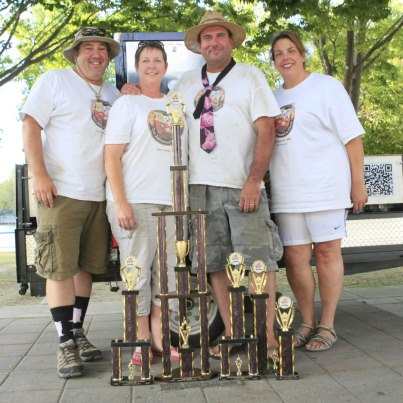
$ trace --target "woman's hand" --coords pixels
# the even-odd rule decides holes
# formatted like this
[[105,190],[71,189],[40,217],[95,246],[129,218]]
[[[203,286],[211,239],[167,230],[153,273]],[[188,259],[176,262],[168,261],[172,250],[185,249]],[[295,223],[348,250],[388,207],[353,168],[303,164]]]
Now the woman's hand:
[[128,202],[122,202],[117,205],[117,214],[118,222],[120,227],[126,230],[133,230],[136,228],[137,224],[132,207],[131,206]]
[[125,83],[122,87],[120,91],[122,95],[141,95],[141,90],[139,86],[135,84],[129,83]]
[[353,211],[354,213],[358,213],[362,211],[364,207],[368,200],[367,190],[363,181],[359,181],[361,182],[354,184],[353,182],[351,192],[351,198],[353,205]]

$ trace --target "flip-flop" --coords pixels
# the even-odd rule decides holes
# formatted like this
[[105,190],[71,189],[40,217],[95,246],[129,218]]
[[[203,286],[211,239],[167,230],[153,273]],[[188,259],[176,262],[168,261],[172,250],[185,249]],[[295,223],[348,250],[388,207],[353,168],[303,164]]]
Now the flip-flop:
[[[303,322],[304,323],[301,323],[298,329],[295,333],[294,338],[294,344],[295,348],[299,348],[305,346],[310,340],[315,333],[315,331],[314,327],[307,324]],[[309,329],[309,333],[305,335],[301,331],[302,327],[303,328]]]
[[[338,338],[336,333],[334,329],[323,325],[317,325],[316,332],[314,336],[312,336],[308,343],[305,345],[305,349],[310,352],[319,352],[329,350],[336,342]],[[320,343],[318,347],[314,348],[310,347],[309,343],[313,341]],[[330,333],[330,336],[326,336],[320,333],[320,330],[324,330]]]
[[[136,366],[141,366],[142,364],[142,357],[141,350],[140,348],[136,348],[132,356],[131,363],[132,364]],[[150,363],[152,363],[153,359],[153,355],[152,351],[150,351],[149,356]]]

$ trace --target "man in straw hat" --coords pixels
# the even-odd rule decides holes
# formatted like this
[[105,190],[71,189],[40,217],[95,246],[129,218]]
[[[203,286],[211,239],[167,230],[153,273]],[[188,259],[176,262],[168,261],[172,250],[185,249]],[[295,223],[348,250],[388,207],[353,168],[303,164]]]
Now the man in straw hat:
[[[104,82],[103,76],[109,63],[119,52],[119,43],[108,37],[101,28],[82,28],[77,33],[71,46],[64,51],[64,56],[73,64],[72,68],[48,72],[42,75],[32,89],[22,109],[24,148],[32,176],[33,191],[38,203],[37,219],[38,225],[35,236],[37,244],[36,268],[39,275],[46,278],[46,294],[52,317],[55,323],[60,342],[57,354],[57,372],[60,377],[65,378],[80,376],[83,370],[82,361],[90,361],[102,358],[101,352],[89,342],[83,332],[83,322],[88,305],[92,286],[92,274],[105,272],[108,236],[105,210],[103,148],[105,127],[109,108],[119,94],[113,86]],[[44,132],[43,144],[40,131]]]
[[[231,333],[229,307],[228,280],[225,270],[226,260],[230,253],[236,251],[243,255],[248,266],[258,259],[266,263],[269,271],[268,344],[272,354],[277,344],[273,331],[274,318],[275,272],[282,253],[282,247],[275,224],[271,221],[262,179],[267,171],[275,137],[273,117],[280,114],[279,108],[262,72],[253,66],[237,63],[232,58],[233,49],[240,46],[245,38],[245,31],[240,25],[227,21],[219,12],[207,11],[199,24],[186,31],[185,42],[188,49],[203,56],[206,62],[202,68],[184,74],[176,89],[181,93],[185,100],[189,130],[189,168],[190,202],[192,210],[199,209],[207,210],[207,265],[214,294],[225,325],[225,332],[228,337]],[[211,349],[211,356],[216,357],[219,351],[217,347]]]

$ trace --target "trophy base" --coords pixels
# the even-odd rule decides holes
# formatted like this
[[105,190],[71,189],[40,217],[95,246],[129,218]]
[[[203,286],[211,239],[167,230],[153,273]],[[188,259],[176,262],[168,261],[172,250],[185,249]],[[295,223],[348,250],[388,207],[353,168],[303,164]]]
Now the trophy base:
[[232,371],[228,374],[219,374],[219,380],[225,381],[228,380],[234,380],[238,379],[238,380],[242,379],[253,380],[261,379],[261,375],[257,373],[255,374],[251,374],[247,371],[242,371],[241,374],[238,374],[234,371],[233,373]]
[[113,386],[128,386],[147,385],[152,384],[154,383],[154,379],[153,377],[147,378],[145,379],[140,376],[136,376],[132,379],[129,379],[128,376],[124,376],[120,379],[114,379],[112,376],[110,383]]
[[287,375],[282,375],[278,374],[274,377],[278,380],[296,380],[300,379],[298,372],[294,372],[293,374]]
[[214,378],[219,374],[217,372],[211,371],[208,373],[202,373],[199,368],[193,368],[193,376],[185,377],[181,376],[181,372],[180,368],[176,368],[172,370],[172,376],[168,377],[162,375],[154,376],[154,380],[158,382],[167,382],[171,383],[178,382],[201,381],[208,380]]

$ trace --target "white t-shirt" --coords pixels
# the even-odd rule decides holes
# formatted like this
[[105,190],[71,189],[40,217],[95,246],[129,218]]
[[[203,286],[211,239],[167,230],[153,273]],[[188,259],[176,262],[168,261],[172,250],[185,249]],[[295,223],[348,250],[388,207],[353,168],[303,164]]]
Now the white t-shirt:
[[[167,96],[156,100],[143,95],[137,96],[126,95],[120,98],[115,103],[110,111],[105,138],[105,144],[127,144],[122,160],[122,169],[126,196],[129,203],[150,203],[166,205],[172,205],[171,188],[171,179],[170,166],[173,162],[171,146],[172,141],[171,120],[166,111]],[[183,147],[182,156],[183,163],[187,164],[187,153],[183,153],[187,149],[185,129],[182,133],[182,143]],[[113,197],[109,182],[107,181],[106,191],[108,201],[113,201]]]
[[[119,95],[118,90],[110,84],[104,83],[100,95],[103,105],[103,112],[97,113],[94,106],[95,95],[87,82],[71,69],[48,71],[40,77],[33,87],[22,109],[21,118],[27,114],[33,117],[43,129],[44,133],[43,144],[44,159],[46,168],[56,187],[59,195],[81,200],[101,201],[105,200],[105,192],[104,188],[105,178],[103,155],[104,131],[102,127],[105,123],[109,109],[114,101]],[[95,91],[99,91],[100,87],[92,85]]]
[[[194,120],[193,115],[196,100],[204,90],[201,79],[201,69],[194,70],[184,74],[174,90],[180,92],[185,101],[187,122],[189,127],[189,184],[202,184],[241,189],[248,177],[253,159],[256,139],[256,133],[252,123],[260,117],[274,117],[280,113],[278,105],[263,73],[255,67],[243,64],[236,64],[231,70],[219,83],[217,87],[211,94],[214,111],[214,127],[216,142],[216,146],[212,152],[208,153],[200,148],[200,119]],[[217,75],[209,74],[209,81],[211,85]]]
[[283,114],[276,120],[276,142],[270,166],[271,194],[272,198],[271,211],[275,213],[284,212],[307,212],[347,208],[351,206],[350,192],[351,188],[351,175],[348,157],[345,146],[350,140],[363,134],[364,130],[357,117],[349,96],[340,82],[327,75],[311,73],[305,80],[293,88],[289,89],[279,88],[274,92]]

